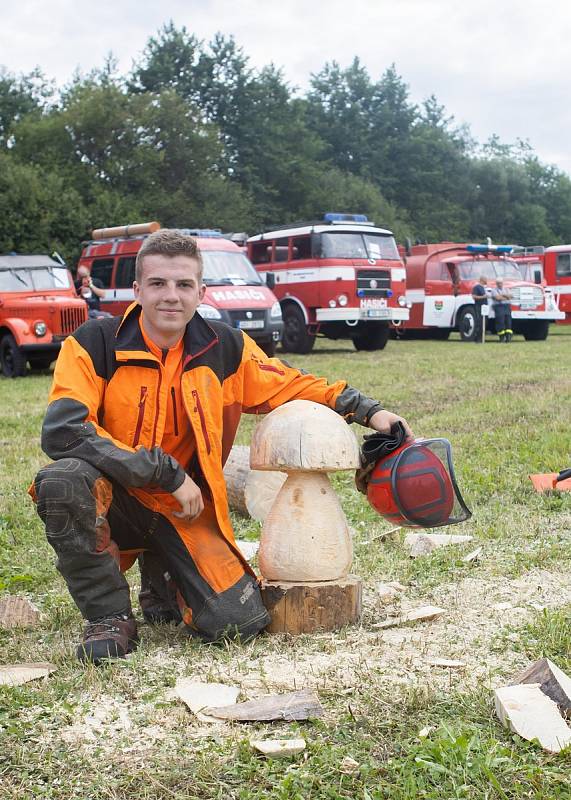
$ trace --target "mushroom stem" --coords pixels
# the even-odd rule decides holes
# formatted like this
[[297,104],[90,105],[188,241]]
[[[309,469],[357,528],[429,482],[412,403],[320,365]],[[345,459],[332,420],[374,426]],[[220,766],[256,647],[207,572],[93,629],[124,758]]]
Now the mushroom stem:
[[259,555],[259,564],[262,575],[269,581],[323,581],[336,580],[345,576],[350,569],[352,558],[352,545],[345,516],[326,473],[320,472],[288,471],[288,478],[280,490],[263,526]]

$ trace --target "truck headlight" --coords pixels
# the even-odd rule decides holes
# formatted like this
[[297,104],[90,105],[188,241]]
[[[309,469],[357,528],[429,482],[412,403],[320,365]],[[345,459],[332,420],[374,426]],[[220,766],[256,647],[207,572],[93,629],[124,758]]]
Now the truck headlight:
[[47,330],[47,326],[45,322],[41,321],[38,321],[34,323],[33,329],[34,327],[34,332],[37,337],[42,337],[46,334]]
[[397,301],[399,306],[404,307],[407,305],[407,301],[405,296],[404,295],[400,295]]
[[197,310],[202,317],[206,319],[222,319],[222,316],[218,309],[211,305],[207,304],[200,304]]
[[270,316],[273,318],[280,318],[282,317],[282,313],[280,303],[276,301],[272,306],[270,312]]
[[343,307],[347,306],[348,302],[348,297],[343,294],[338,297],[338,301],[339,305]]

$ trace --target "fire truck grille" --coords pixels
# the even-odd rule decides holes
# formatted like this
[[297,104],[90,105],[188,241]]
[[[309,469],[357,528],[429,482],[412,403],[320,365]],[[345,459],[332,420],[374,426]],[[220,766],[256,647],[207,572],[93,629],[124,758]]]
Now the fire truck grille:
[[69,308],[65,308],[60,310],[60,329],[58,333],[65,335],[71,334],[78,327],[87,320],[86,308],[73,307]]
[[534,308],[543,304],[543,293],[541,288],[537,286],[528,286],[524,287],[515,287],[511,290],[513,297],[512,301],[514,305],[518,305],[522,307],[522,309],[529,308],[529,309]]
[[359,270],[357,273],[357,292],[360,297],[387,297],[387,293],[391,286],[391,274],[389,270],[376,269],[374,270]]
[[265,321],[265,309],[254,310],[240,309],[241,310],[230,311],[228,312],[233,324],[242,321],[254,321],[258,320]]

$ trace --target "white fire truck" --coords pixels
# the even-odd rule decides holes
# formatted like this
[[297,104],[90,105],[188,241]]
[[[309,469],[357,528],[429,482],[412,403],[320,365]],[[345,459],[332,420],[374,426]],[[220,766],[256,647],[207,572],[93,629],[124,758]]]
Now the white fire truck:
[[[523,280],[517,265],[510,255],[513,247],[492,245],[445,243],[416,245],[410,248],[406,258],[407,299],[412,305],[410,319],[399,328],[399,333],[423,333],[434,338],[447,338],[452,330],[458,330],[463,341],[473,341],[476,335],[476,314],[472,292],[481,275],[487,278],[489,288],[495,287],[495,278],[502,278],[505,286],[512,294],[511,308],[514,333],[523,335],[526,340],[542,340],[548,338],[549,322],[564,319],[565,314],[558,309],[555,297],[546,287]],[[490,305],[488,320],[494,319],[494,309]]]
[[249,258],[273,290],[281,305],[284,324],[282,347],[286,352],[307,353],[312,349],[317,335],[333,339],[351,339],[357,350],[379,350],[384,348],[388,339],[390,322],[396,326],[409,318],[409,310],[405,294],[405,270],[391,231],[377,227],[363,215],[327,213],[321,221],[291,225],[250,237],[247,242]]

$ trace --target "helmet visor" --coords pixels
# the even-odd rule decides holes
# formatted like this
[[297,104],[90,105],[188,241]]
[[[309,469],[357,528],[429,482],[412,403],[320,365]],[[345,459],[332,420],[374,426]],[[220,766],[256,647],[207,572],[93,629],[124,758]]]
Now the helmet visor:
[[394,499],[404,520],[403,526],[430,528],[455,524],[469,519],[472,515],[461,495],[455,478],[452,460],[451,445],[447,439],[426,439],[415,442],[402,451],[397,457],[391,471],[391,482]]

